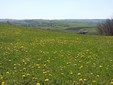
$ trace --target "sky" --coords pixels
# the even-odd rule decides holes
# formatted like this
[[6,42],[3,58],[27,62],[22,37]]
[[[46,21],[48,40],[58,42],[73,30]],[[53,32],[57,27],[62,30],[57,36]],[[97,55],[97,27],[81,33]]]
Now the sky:
[[104,19],[108,18],[113,17],[113,0],[0,0],[0,19]]

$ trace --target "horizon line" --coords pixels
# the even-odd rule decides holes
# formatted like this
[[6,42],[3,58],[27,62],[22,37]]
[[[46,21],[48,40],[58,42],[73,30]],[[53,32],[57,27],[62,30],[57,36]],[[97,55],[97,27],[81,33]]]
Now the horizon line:
[[72,18],[74,19],[70,18],[58,19],[57,18],[55,19],[56,18],[52,19],[47,18],[49,19],[45,18],[46,19],[42,18],[28,18],[24,19],[12,18],[0,18],[0,20],[77,20],[77,19],[81,20],[79,19],[83,20],[87,19],[88,20],[92,20],[93,19],[97,20],[106,19],[110,19],[108,18]]

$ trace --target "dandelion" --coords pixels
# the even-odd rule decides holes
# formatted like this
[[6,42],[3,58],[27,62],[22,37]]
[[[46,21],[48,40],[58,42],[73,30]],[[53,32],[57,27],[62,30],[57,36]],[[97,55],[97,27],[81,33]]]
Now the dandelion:
[[82,74],[80,73],[76,74],[79,76]]
[[30,74],[28,73],[25,75],[30,76]]
[[40,64],[36,64],[37,67],[40,68]]
[[16,64],[13,65],[16,66]]
[[36,64],[37,67],[41,66],[39,65],[41,64]]
[[7,76],[9,73],[10,72],[6,72]]
[[16,67],[13,68],[16,69]]
[[102,68],[101,64],[99,67]]
[[64,75],[64,73],[60,73],[63,75]]
[[45,82],[49,81],[49,79],[45,79]]
[[22,75],[22,77],[27,77],[24,75]]
[[89,73],[92,75],[93,75],[93,73]]
[[46,65],[47,64],[44,64],[44,68]]
[[91,81],[94,83],[96,83],[96,80]]
[[43,74],[46,74],[48,72],[44,71]]
[[112,80],[110,84],[113,85],[113,81]]
[[3,79],[3,77],[4,76],[0,75],[0,79]]
[[5,85],[5,82],[2,82],[1,85]]
[[85,82],[87,79],[84,79]]
[[79,81],[83,81],[82,77],[81,79],[80,77]]
[[23,70],[26,70],[26,68],[23,68]]
[[99,75],[96,76],[99,77]]
[[84,66],[80,66],[80,69],[84,68],[82,67]]
[[70,70],[70,74],[73,74],[72,70],[71,72]]
[[40,83],[36,83],[36,85],[40,85]]

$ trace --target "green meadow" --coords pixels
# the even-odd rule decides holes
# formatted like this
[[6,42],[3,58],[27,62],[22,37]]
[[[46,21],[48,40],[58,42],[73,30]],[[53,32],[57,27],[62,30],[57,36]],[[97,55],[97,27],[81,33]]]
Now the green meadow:
[[0,24],[0,84],[3,85],[113,85],[113,37],[111,36],[88,35],[83,35],[71,33],[56,32],[51,30],[44,30],[36,28],[32,28],[26,27],[16,26],[5,24]]

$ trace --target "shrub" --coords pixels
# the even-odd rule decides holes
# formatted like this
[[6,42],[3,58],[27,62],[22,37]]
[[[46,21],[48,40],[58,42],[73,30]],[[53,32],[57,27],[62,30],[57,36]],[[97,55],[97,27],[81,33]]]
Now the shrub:
[[98,30],[99,34],[109,36],[113,36],[113,19],[107,19],[105,22],[98,25]]

